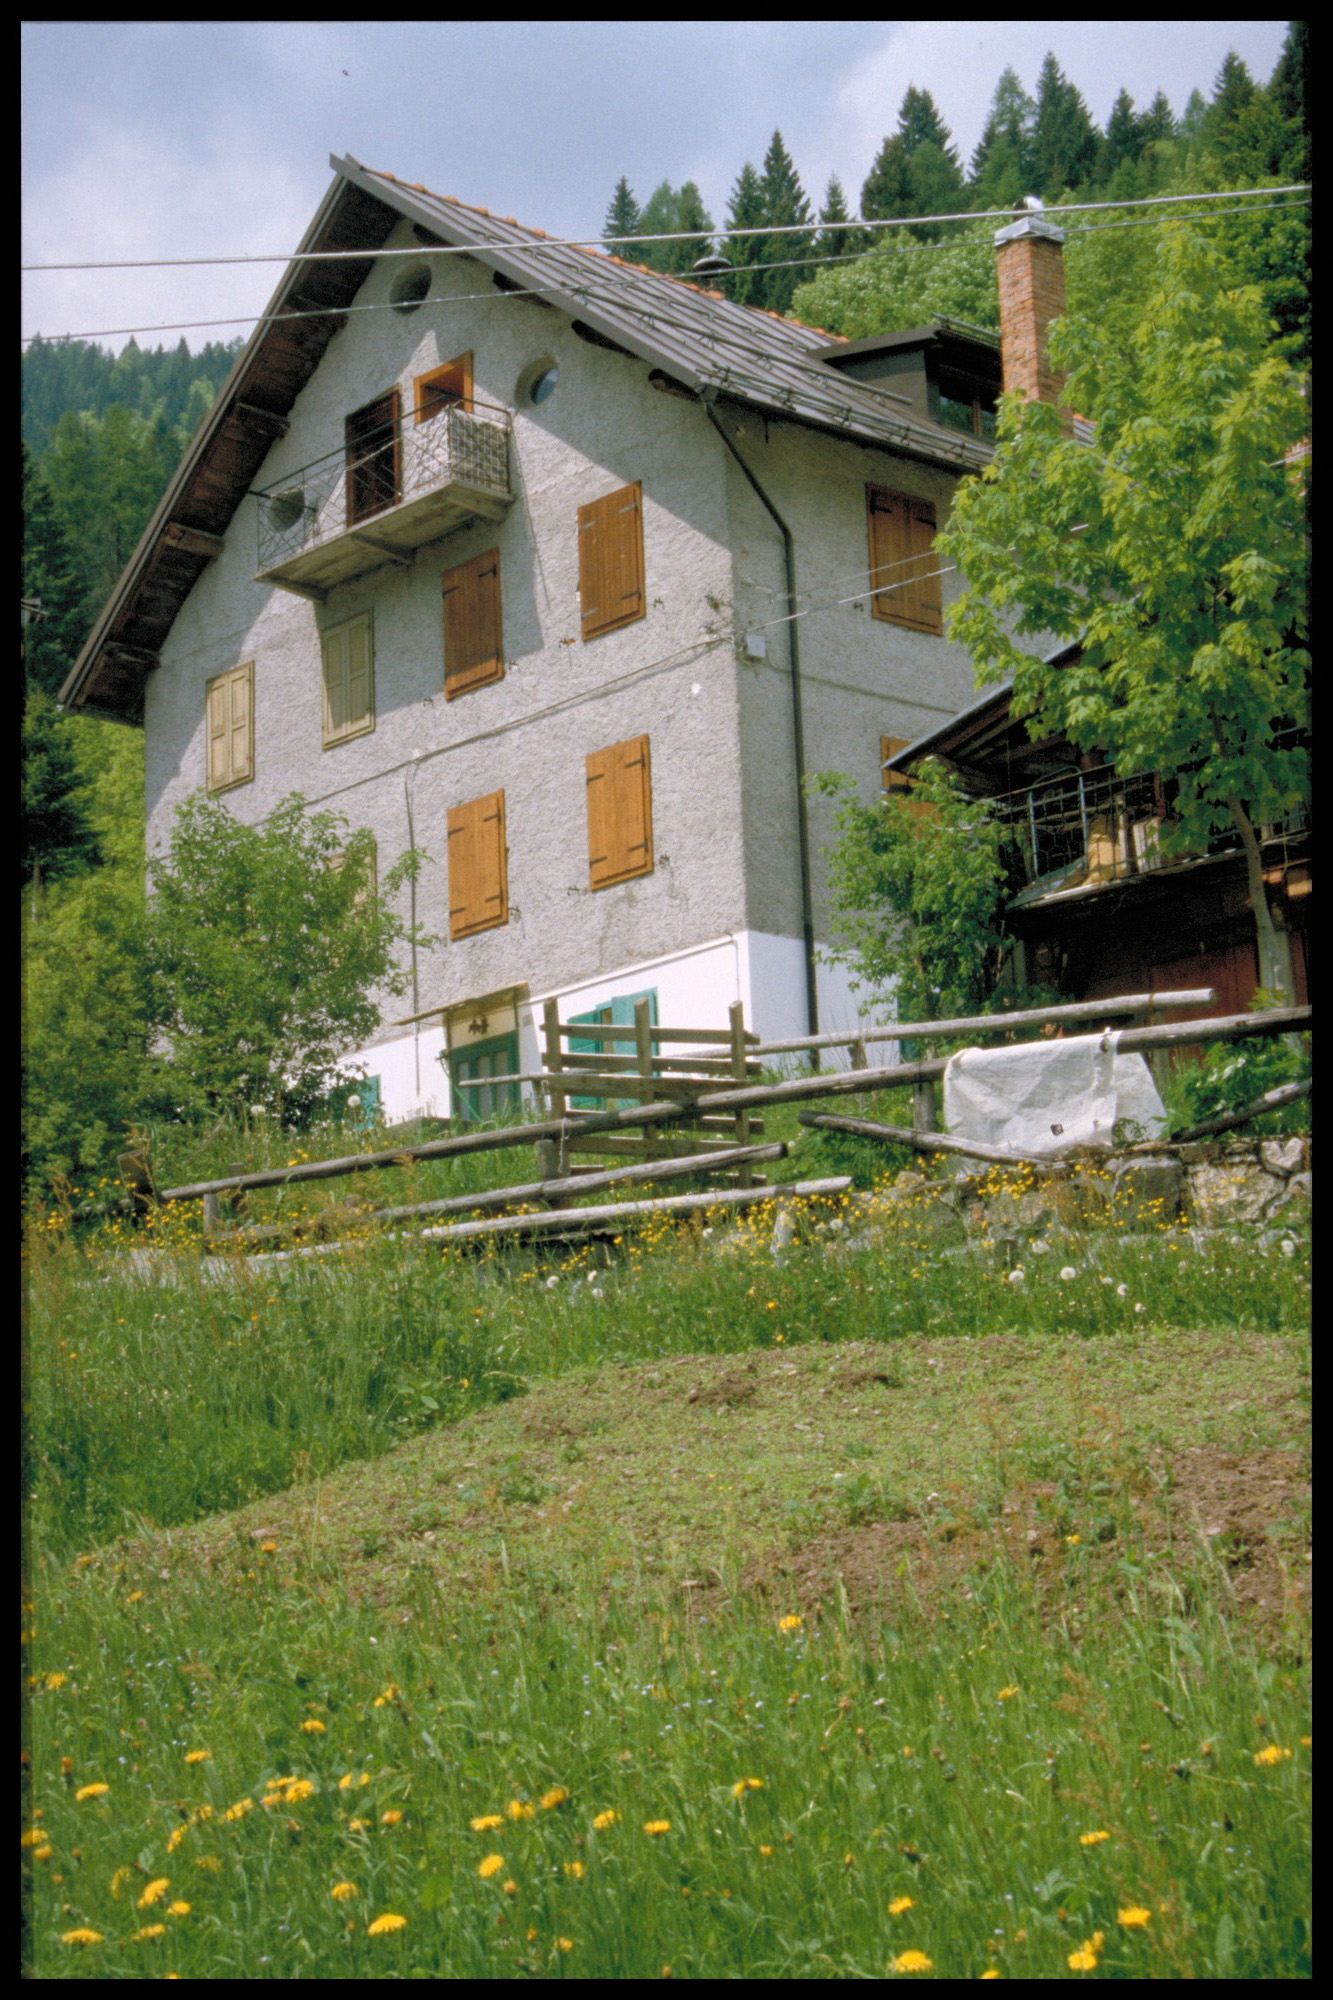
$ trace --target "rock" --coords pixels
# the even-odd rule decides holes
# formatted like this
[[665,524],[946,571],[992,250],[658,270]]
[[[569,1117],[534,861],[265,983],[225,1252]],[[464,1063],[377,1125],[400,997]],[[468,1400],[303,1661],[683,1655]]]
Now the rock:
[[1143,1222],[1173,1220],[1179,1212],[1185,1198],[1185,1176],[1179,1161],[1169,1155],[1156,1155],[1116,1161],[1113,1166],[1112,1199],[1117,1220]]
[[1284,1183],[1254,1164],[1239,1160],[1195,1167],[1188,1172],[1190,1206],[1196,1220],[1207,1227],[1261,1221],[1286,1191]]
[[1260,1159],[1266,1171],[1286,1177],[1298,1174],[1305,1165],[1305,1141],[1299,1134],[1283,1139],[1267,1139],[1260,1143]]

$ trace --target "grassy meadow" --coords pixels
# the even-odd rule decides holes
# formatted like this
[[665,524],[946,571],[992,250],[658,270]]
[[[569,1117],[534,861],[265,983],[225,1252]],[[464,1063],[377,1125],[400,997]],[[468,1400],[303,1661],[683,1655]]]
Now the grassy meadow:
[[[153,1283],[131,1273],[128,1224],[32,1217],[26,1271],[23,1870],[26,1968],[33,1977],[1300,1977],[1310,1972],[1309,1259],[1305,1236],[1197,1235],[1164,1217],[967,1236],[925,1180],[875,1185],[805,1210],[793,1242],[775,1247],[771,1212],[684,1227],[654,1220],[586,1249],[471,1249],[370,1234],[346,1251],[209,1275],[189,1246],[198,1215],[167,1209],[148,1234],[180,1253]],[[326,1185],[309,1203],[427,1199],[530,1173],[521,1151]],[[884,1164],[807,1132],[781,1170],[794,1178]],[[181,1181],[241,1153],[233,1140],[159,1173]],[[254,1220],[294,1220],[292,1196],[255,1200]],[[246,1166],[295,1155],[251,1134]]]

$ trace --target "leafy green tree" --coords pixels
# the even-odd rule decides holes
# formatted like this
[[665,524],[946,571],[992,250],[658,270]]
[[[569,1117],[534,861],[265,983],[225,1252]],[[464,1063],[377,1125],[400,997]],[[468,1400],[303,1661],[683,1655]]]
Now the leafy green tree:
[[800,318],[850,339],[918,327],[937,317],[948,317],[998,333],[998,293],[992,221],[952,226],[943,244],[926,248],[914,244],[880,243],[869,254],[850,264],[827,268],[795,294],[791,309]]
[[[1051,333],[1053,359],[1068,371],[1067,404],[1096,422],[1095,445],[1078,443],[1047,404],[1004,398],[996,460],[983,476],[960,487],[940,549],[968,578],[968,590],[950,614],[950,635],[968,646],[983,682],[1012,674],[1015,709],[1035,736],[1063,734],[1082,752],[1098,752],[1125,775],[1160,771],[1177,782],[1170,850],[1199,850],[1219,831],[1237,833],[1245,856],[1264,987],[1292,991],[1287,956],[1268,907],[1257,828],[1290,812],[1305,800],[1309,766],[1301,742],[1309,718],[1304,489],[1283,460],[1309,423],[1299,386],[1279,353],[1257,289],[1219,291],[1213,249],[1192,232],[1178,228],[1161,244],[1159,281],[1132,342],[1094,322],[1070,318]],[[1016,638],[1037,632],[1081,645],[1075,659],[1053,666],[1021,649]]]
[[415,866],[415,855],[405,855],[374,890],[374,841],[365,829],[348,835],[341,816],[323,811],[308,815],[297,793],[281,801],[261,826],[245,826],[216,801],[196,793],[177,812],[167,864],[154,868],[148,922],[154,981],[153,1018],[171,1046],[171,1077],[180,1101],[188,1107],[241,1111],[256,1103],[289,1124],[305,1118],[331,1085],[338,1059],[368,1037],[381,1018],[375,994],[401,994],[408,976],[395,963],[395,949],[409,934],[389,903]]
[[836,801],[837,840],[828,857],[835,959],[850,968],[854,981],[882,1001],[895,998],[900,1020],[934,1020],[979,1012],[994,986],[1002,940],[998,917],[1003,884],[1002,833],[985,801],[970,800],[942,763],[927,761],[910,795],[893,791],[871,806],[858,799],[852,781],[839,773],[816,775],[810,789]]
[[161,1102],[161,1074],[150,1050],[148,965],[144,945],[142,868],[111,866],[51,885],[24,931],[24,1001],[23,1146],[25,1178],[30,1186],[49,1188],[59,1180],[112,1172],[130,1126],[155,1112]]

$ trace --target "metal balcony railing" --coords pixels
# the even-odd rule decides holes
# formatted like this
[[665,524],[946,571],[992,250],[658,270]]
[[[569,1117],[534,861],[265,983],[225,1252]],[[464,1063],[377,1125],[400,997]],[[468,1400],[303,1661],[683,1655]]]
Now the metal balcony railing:
[[[1021,860],[1025,897],[1141,876],[1206,856],[1240,850],[1240,834],[1229,829],[1214,836],[1200,855],[1169,851],[1165,839],[1170,820],[1170,783],[1153,774],[1121,778],[1109,764],[1088,771],[1072,770],[1040,785],[995,798],[991,802],[996,819],[1009,830]],[[1285,846],[1308,827],[1308,813],[1302,809],[1259,829],[1263,843]]]
[[476,404],[471,410],[443,408],[422,422],[405,417],[290,472],[258,494],[258,566],[261,573],[281,572],[298,577],[308,565],[316,575],[322,567],[307,560],[364,527],[378,533],[380,548],[401,539],[408,548],[477,514],[497,518],[513,497],[509,469],[510,412]]

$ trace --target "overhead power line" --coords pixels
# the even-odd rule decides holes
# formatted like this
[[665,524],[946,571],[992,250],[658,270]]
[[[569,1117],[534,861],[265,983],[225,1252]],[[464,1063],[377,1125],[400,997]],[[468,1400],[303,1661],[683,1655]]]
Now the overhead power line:
[[[577,239],[537,235],[534,241],[508,246],[491,241],[421,246],[399,249],[258,253],[212,257],[27,264],[19,268],[24,272],[170,268],[271,263],[355,261],[420,257],[425,247],[431,256],[468,255],[510,247],[524,251],[573,248],[598,250],[653,243],[708,241],[718,237],[744,239],[847,229],[882,230],[998,219],[1009,220],[1028,211],[1010,208],[905,217],[857,219],[848,222],[769,225],[731,229],[695,230]],[[1309,183],[1069,204],[1038,212],[1053,216],[1311,191]]]
[[[204,330],[228,326],[286,324],[303,319],[400,310],[392,301],[386,301],[362,305],[336,305],[270,314],[235,314],[189,321],[161,322],[85,330],[46,335],[39,333],[20,336],[20,345],[29,345],[40,339],[55,343],[128,335]],[[813,254],[789,259],[735,266],[715,275],[720,279],[752,273],[768,273],[789,268],[812,269],[862,260],[863,251],[831,254]],[[594,302],[594,296],[586,287],[554,282],[548,285],[501,292],[491,290],[483,293],[448,295],[437,302],[455,304],[543,298],[549,290],[563,289],[586,302]],[[980,239],[971,244],[915,243],[896,246],[885,254],[897,256],[937,254],[971,248],[979,254],[992,252],[988,241]],[[1307,203],[1277,201],[1240,208],[1208,211],[1195,218],[1201,223],[1232,215],[1260,216]],[[1183,221],[1184,217],[1159,215],[1130,222],[1089,224],[1068,232],[1072,235],[1087,236],[1108,228],[1153,226],[1160,227]],[[153,265],[124,266],[69,266],[25,267],[29,269],[66,270],[102,268],[159,268]],[[408,252],[361,253],[374,256],[441,254],[433,249],[425,253],[419,250]],[[223,264],[268,260],[220,259],[178,261]],[[687,273],[656,273],[690,285],[693,281]],[[966,214],[939,219],[962,223],[977,220],[976,216]],[[668,318],[659,301],[654,305],[653,316],[659,320]],[[1134,204],[1103,204],[1094,206],[1125,206]],[[505,246],[474,246],[492,249]],[[616,301],[624,309],[626,301]]]

